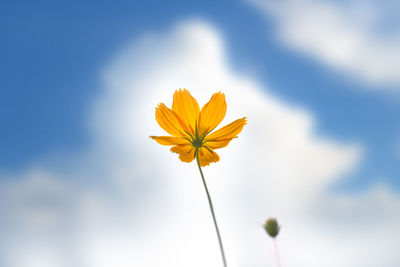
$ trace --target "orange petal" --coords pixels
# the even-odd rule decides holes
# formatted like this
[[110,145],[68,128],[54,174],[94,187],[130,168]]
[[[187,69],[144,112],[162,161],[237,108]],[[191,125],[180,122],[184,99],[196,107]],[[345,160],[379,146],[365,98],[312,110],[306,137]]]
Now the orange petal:
[[164,145],[179,145],[188,144],[189,142],[189,141],[185,139],[180,137],[166,136],[150,136],[150,138],[151,138],[159,143],[159,144]]
[[188,136],[189,135],[184,132],[188,130],[185,124],[179,116],[173,111],[167,107],[162,103],[161,103],[156,107],[156,111],[155,113],[156,119],[161,128],[162,128],[167,132],[172,135],[178,137],[184,136]]
[[242,130],[245,125],[246,125],[247,121],[246,117],[243,117],[245,118],[238,119],[231,123],[212,133],[206,137],[206,140],[218,140],[231,139],[237,137],[237,136]]
[[195,98],[192,97],[188,90],[184,89],[182,90],[180,89],[175,91],[173,98],[172,110],[177,113],[183,121],[189,128],[192,134],[196,133],[195,132],[196,124],[200,112],[199,105]]
[[225,116],[227,107],[225,100],[225,95],[220,92],[213,95],[208,103],[203,106],[200,112],[198,126],[198,132],[200,137],[204,136],[218,126]]
[[178,145],[171,147],[171,149],[170,150],[175,153],[179,154],[179,158],[181,161],[189,163],[189,162],[193,161],[193,160],[195,156],[195,148],[191,145]]
[[198,152],[199,154],[199,158],[200,166],[203,167],[208,165],[212,162],[218,162],[220,158],[218,154],[214,151],[205,147],[201,147]]
[[229,138],[231,139],[215,140],[208,140],[204,142],[204,146],[205,145],[211,149],[217,149],[222,148],[227,146],[233,138]]

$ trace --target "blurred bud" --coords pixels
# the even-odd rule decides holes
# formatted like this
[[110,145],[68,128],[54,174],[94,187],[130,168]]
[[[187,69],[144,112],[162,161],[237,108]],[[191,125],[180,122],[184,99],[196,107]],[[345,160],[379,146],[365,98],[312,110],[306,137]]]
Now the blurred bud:
[[276,219],[274,218],[269,218],[264,225],[264,228],[270,237],[274,238],[278,235],[280,228]]

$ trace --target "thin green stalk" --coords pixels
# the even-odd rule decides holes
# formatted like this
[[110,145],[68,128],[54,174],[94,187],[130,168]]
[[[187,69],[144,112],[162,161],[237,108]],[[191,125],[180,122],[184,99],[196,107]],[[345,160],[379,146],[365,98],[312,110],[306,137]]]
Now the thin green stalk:
[[210,208],[212,214],[213,220],[218,238],[219,244],[220,249],[222,257],[224,267],[227,267],[227,263],[226,260],[223,246],[222,241],[217,223],[215,214],[212,202],[211,197],[209,193],[205,179],[200,165],[199,157],[198,153],[198,149],[196,149],[196,159],[197,163],[201,176],[202,180],[207,196]]

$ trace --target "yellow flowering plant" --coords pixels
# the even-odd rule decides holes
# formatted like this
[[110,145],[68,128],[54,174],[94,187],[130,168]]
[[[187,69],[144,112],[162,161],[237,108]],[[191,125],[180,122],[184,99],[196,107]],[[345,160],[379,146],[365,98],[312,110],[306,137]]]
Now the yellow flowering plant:
[[246,123],[246,118],[238,119],[216,131],[212,132],[221,122],[225,116],[227,108],[225,100],[225,95],[219,92],[214,94],[208,103],[203,106],[200,111],[199,105],[195,98],[191,96],[187,89],[179,90],[174,93],[173,99],[172,110],[161,103],[156,107],[156,119],[161,128],[172,136],[152,136],[150,137],[162,145],[172,146],[171,151],[179,154],[180,161],[187,162],[191,162],[198,156],[201,167],[207,166],[212,162],[216,162],[220,159],[218,155],[214,150],[227,146],[232,139],[236,137],[241,131]]
[[246,124],[246,117],[238,119],[218,130],[214,131],[224,118],[226,114],[227,106],[224,94],[220,92],[213,94],[209,102],[204,105],[200,110],[199,105],[195,98],[185,89],[180,89],[175,91],[173,98],[172,110],[161,103],[157,106],[155,114],[156,120],[161,128],[165,130],[171,136],[149,136],[162,145],[171,146],[171,151],[178,154],[181,161],[189,163],[196,159],[203,183],[208,199],[213,219],[217,234],[224,266],[227,266],[225,255],[220,234],[216,220],[214,209],[201,167],[206,166],[213,162],[218,162],[220,157],[214,150],[227,146],[233,138],[236,138]]

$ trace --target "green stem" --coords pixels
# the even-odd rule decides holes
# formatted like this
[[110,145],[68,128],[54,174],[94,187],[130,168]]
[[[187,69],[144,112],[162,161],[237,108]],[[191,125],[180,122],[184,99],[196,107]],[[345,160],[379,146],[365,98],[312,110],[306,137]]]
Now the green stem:
[[226,260],[223,246],[222,241],[217,223],[215,214],[212,202],[211,197],[209,193],[205,179],[200,165],[199,157],[198,153],[198,149],[196,149],[196,159],[197,163],[201,176],[204,187],[207,195],[210,208],[212,214],[213,220],[218,238],[219,244],[220,249],[222,257],[224,267],[227,267],[227,263]]

